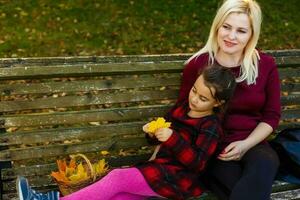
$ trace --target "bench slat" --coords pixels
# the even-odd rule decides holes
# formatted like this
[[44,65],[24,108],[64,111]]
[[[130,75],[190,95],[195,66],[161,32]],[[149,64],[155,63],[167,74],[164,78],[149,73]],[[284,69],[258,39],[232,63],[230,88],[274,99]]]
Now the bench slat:
[[275,56],[275,60],[277,65],[289,65],[287,66],[299,65],[300,61],[300,56],[298,55],[294,55],[296,56]]
[[0,160],[5,161],[12,160],[12,161],[28,159],[39,158],[51,157],[56,156],[73,154],[81,152],[81,153],[94,152],[99,152],[102,150],[108,150],[113,151],[123,149],[138,148],[144,146],[149,146],[143,135],[141,137],[131,138],[121,138],[123,139],[117,137],[113,138],[105,138],[87,142],[74,143],[70,144],[46,145],[34,147],[26,148],[12,149],[0,151]]
[[131,76],[123,77],[113,77],[113,80],[109,77],[104,80],[81,80],[65,82],[66,81],[56,82],[28,83],[4,84],[0,85],[0,92],[3,96],[10,95],[40,94],[53,93],[68,93],[83,92],[98,91],[110,89],[138,88],[153,87],[166,86],[179,85],[180,79],[180,74],[176,73],[172,74],[171,73],[166,76],[162,77],[149,76],[143,76],[135,77]]
[[[0,101],[0,109],[4,112],[9,112],[27,110],[54,108],[54,109],[61,108],[75,107],[86,106],[99,105],[117,103],[129,103],[145,101],[151,101],[148,103],[158,100],[176,100],[179,92],[178,90],[171,90],[167,89],[167,90],[138,91],[132,91],[120,92],[112,93],[108,91],[97,94],[90,94],[79,96],[67,96],[52,98],[54,97],[45,98],[41,98],[31,101],[18,100],[12,101]],[[283,106],[291,105],[300,104],[300,94],[296,95],[281,96],[281,102]]]
[[154,90],[150,91],[135,91],[117,92],[113,93],[109,91],[98,93],[100,94],[89,94],[81,96],[67,96],[52,98],[54,97],[45,98],[41,98],[31,101],[4,101],[0,102],[0,109],[4,112],[9,112],[16,111],[37,109],[56,108],[63,108],[83,106],[99,105],[117,103],[123,103],[147,101],[163,100],[170,99],[176,100],[178,94],[178,90]]
[[124,75],[133,74],[161,73],[167,72],[169,73],[176,72],[181,72],[183,68],[183,62],[181,61],[178,62],[174,61],[173,62],[155,63],[118,63],[110,64],[112,63],[104,64],[97,64],[75,65],[68,65],[46,66],[27,66],[24,71],[24,67],[0,68],[0,80],[17,79],[39,79],[47,77],[48,78],[52,77],[87,76],[107,75],[111,75],[124,74]]
[[[112,80],[89,80],[83,81],[61,82],[55,82],[35,83],[19,84],[15,84],[11,85],[5,84],[0,85],[0,93],[2,97],[6,96],[17,95],[43,94],[52,93],[73,93],[80,92],[84,93],[94,91],[110,90],[125,89],[131,88],[132,89],[138,89],[156,87],[176,86],[180,87],[180,79],[179,74],[169,74],[165,77],[144,77],[135,78],[131,77],[127,78],[118,78],[118,80],[110,81]],[[291,93],[294,92],[298,92],[300,89],[300,83],[290,82],[286,82],[280,85],[282,91]]]
[[76,112],[74,111],[57,113],[53,113],[40,115],[39,113],[35,114],[8,116],[10,117],[0,117],[0,121],[5,121],[4,125],[0,125],[1,128],[10,127],[17,127],[44,126],[49,125],[85,123],[90,122],[110,121],[123,120],[133,120],[157,116],[163,116],[172,106],[160,105],[154,106],[133,107],[127,108],[121,108],[103,109],[87,111],[80,111]]
[[[0,68],[0,80],[6,80],[19,78],[26,79],[30,78],[39,79],[47,77],[52,77],[83,76],[96,76],[100,74],[103,75],[129,74],[137,74],[173,72],[181,72],[183,68],[183,61],[171,61],[173,62],[147,63],[122,63],[94,64],[72,65],[67,65],[45,66],[31,66],[25,67]],[[287,65],[291,65],[295,64],[292,58],[294,57],[286,58],[287,62],[278,63],[278,66],[282,67]],[[284,73],[280,76],[282,77],[289,74]],[[299,76],[299,72],[293,75]],[[297,56],[295,59],[300,59]],[[297,72],[296,68],[294,72]]]
[[295,93],[299,94],[300,88],[300,83],[285,83],[281,85],[281,91],[284,92],[293,93],[291,94]]
[[[113,56],[115,55],[109,56],[86,56],[64,57],[40,57],[34,58],[36,57],[24,58],[0,58],[0,67],[12,67],[21,65],[23,66],[48,65],[71,64],[76,64],[80,63],[84,64],[91,63],[111,63],[144,62],[150,62],[169,61],[180,60],[184,61],[188,59],[193,54],[189,53],[182,53],[178,54],[170,54],[148,55],[127,55],[123,56],[121,55]],[[299,57],[300,49],[291,49],[287,50],[268,50],[264,52],[273,56],[277,58],[277,62],[284,62],[286,57]]]
[[[291,68],[287,67],[283,67],[278,69],[279,73],[279,76],[281,80],[286,79],[292,78],[295,77],[300,77],[300,72],[299,67]],[[298,66],[300,65],[299,63]]]
[[78,139],[79,140],[89,140],[98,139],[102,137],[108,137],[108,136],[112,137],[116,135],[122,136],[123,135],[133,134],[137,134],[142,132],[142,127],[146,122],[133,122],[127,123],[107,124],[95,126],[83,127],[63,128],[46,130],[30,131],[12,133],[0,134],[0,146],[5,146],[10,143],[10,146],[23,144],[23,145],[40,143],[51,142],[57,142],[61,141]]
[[281,119],[287,120],[296,119],[300,119],[300,109],[287,109],[289,110],[284,110],[282,111],[282,115]]
[[291,200],[295,200],[300,198],[300,189],[294,189],[296,190],[291,190],[282,192],[274,193],[271,194],[271,200],[287,200],[287,199]]
[[281,97],[281,103],[283,106],[294,105],[299,105],[300,103],[300,92],[299,94],[284,96]]
[[[150,117],[158,116],[162,116],[172,107],[167,105],[158,105],[154,106],[133,107],[129,108],[107,109],[97,110],[72,112],[54,113],[46,114],[42,115],[36,114],[21,115],[13,116],[2,118],[0,120],[5,121],[4,125],[0,126],[1,127],[18,127],[23,126],[27,127],[34,126],[41,126],[62,124],[71,124],[93,122],[107,121],[126,120],[131,120]],[[282,119],[300,119],[300,109],[290,109],[288,110],[282,110]]]

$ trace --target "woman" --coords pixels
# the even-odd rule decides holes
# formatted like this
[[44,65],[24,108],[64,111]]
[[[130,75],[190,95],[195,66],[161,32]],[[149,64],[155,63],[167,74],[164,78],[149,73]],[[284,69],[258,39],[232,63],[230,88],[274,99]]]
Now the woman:
[[238,84],[225,116],[223,125],[226,135],[220,149],[220,153],[216,157],[209,169],[209,177],[208,177],[210,189],[221,199],[240,200],[269,200],[273,181],[279,165],[278,157],[265,140],[274,130],[278,125],[280,117],[280,83],[277,69],[273,58],[255,49],[260,34],[261,18],[261,11],[259,5],[253,0],[227,0],[222,4],[217,13],[213,22],[208,40],[205,46],[187,61],[183,74],[182,85],[180,91],[179,101],[188,97],[188,93],[197,76],[197,71],[208,64],[216,63],[231,69],[235,76]]

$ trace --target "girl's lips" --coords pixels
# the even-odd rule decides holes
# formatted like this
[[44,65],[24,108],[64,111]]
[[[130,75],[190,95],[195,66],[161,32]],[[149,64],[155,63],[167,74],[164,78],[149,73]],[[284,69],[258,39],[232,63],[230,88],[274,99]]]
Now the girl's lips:
[[190,110],[191,109],[196,107],[191,103],[189,103]]
[[236,45],[236,43],[234,43],[224,40],[225,45],[228,47],[232,47]]

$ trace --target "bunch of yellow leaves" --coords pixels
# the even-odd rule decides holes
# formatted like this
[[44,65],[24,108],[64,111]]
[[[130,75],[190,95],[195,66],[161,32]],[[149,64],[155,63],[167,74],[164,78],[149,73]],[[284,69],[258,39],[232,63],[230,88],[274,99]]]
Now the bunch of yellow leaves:
[[95,173],[97,177],[100,176],[102,176],[107,173],[109,168],[106,162],[105,163],[105,159],[102,159],[92,165]]
[[[87,166],[89,165],[84,166],[81,162],[78,164],[76,164],[75,156],[71,156],[71,159],[68,165],[65,160],[57,160],[58,171],[56,172],[52,172],[51,175],[56,181],[61,182],[68,183],[66,184],[76,183],[80,181],[84,181],[89,179],[92,178],[90,173],[87,172]],[[108,166],[104,159],[102,159],[97,162],[93,164],[92,165],[92,169],[95,174],[96,177],[102,176],[102,175],[106,174],[108,170]]]
[[148,132],[153,134],[155,133],[157,129],[162,128],[169,128],[171,126],[171,122],[166,122],[166,120],[164,118],[160,117],[158,118],[156,119],[158,120],[154,120],[149,123],[147,129]]

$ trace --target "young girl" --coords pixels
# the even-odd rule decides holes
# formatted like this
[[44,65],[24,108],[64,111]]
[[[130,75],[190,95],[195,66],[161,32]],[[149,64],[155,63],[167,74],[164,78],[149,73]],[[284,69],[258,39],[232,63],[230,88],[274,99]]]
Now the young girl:
[[216,114],[218,112],[223,112],[227,102],[232,95],[235,85],[235,79],[229,70],[219,66],[206,67],[202,72],[201,72],[190,91],[188,101],[177,102],[176,106],[167,114],[167,120],[173,124],[170,128],[161,128],[157,130],[153,136],[149,134],[149,139],[153,141],[160,141],[160,148],[155,159],[138,164],[133,167],[113,170],[106,176],[97,182],[70,195],[60,198],[58,192],[49,192],[46,194],[37,193],[30,188],[26,179],[22,177],[18,179],[17,184],[20,200],[26,200],[34,199],[65,200],[139,200],[152,196],[181,200],[200,195],[203,191],[202,185],[199,181],[199,173],[204,171],[207,161],[215,152],[218,144],[223,135],[220,119]]

